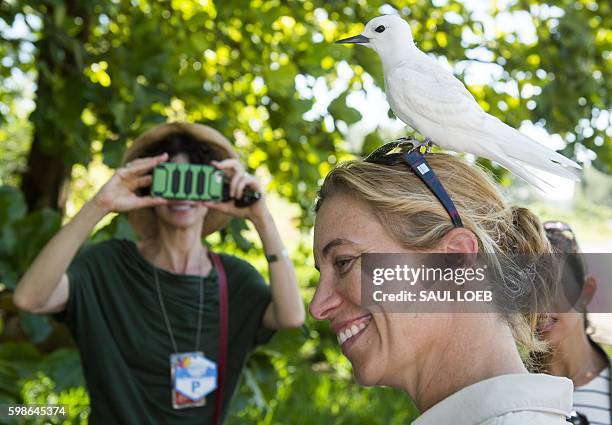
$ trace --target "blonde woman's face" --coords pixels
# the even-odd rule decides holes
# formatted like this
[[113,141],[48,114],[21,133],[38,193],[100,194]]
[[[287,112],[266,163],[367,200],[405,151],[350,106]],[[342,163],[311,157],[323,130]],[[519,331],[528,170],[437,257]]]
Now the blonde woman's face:
[[360,304],[361,274],[360,256],[365,253],[395,253],[408,252],[398,242],[391,238],[364,204],[346,195],[335,195],[323,203],[317,215],[314,233],[314,257],[320,276],[317,289],[309,307],[310,312],[317,320],[328,320],[338,339],[342,352],[351,361],[356,379],[361,385],[387,385],[394,386],[403,384],[393,381],[400,375],[405,376],[407,371],[414,369],[419,357],[424,356],[430,349],[437,336],[435,315],[389,313],[364,309]]

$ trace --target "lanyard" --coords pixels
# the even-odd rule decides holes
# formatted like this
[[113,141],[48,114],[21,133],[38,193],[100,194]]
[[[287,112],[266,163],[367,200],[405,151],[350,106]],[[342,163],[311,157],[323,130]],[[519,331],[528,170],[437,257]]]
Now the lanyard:
[[[219,306],[219,330],[218,353],[218,371],[216,397],[213,424],[217,425],[221,424],[225,374],[228,344],[228,286],[226,273],[221,259],[219,255],[209,250],[209,256],[218,274]],[[154,266],[154,275],[161,308],[169,333],[174,351],[178,352],[174,338],[165,309],[157,276],[156,268]],[[196,352],[199,345],[199,340],[201,323],[201,319],[203,308],[203,279],[200,274],[200,302],[198,318],[198,326],[196,342]]]
[[[168,332],[174,353],[179,353],[178,349],[165,307],[157,274],[157,268],[153,265],[155,284],[162,313]],[[200,272],[199,289],[199,301],[198,316],[195,351],[199,350],[200,337],[201,331],[201,325],[203,309],[203,278]]]

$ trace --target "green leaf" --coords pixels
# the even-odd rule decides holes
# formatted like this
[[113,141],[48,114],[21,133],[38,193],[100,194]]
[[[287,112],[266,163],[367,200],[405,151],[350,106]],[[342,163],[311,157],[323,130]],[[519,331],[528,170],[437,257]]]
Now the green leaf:
[[123,141],[117,140],[108,140],[104,143],[102,152],[103,154],[103,163],[112,168],[117,168],[121,165],[121,161],[123,156],[125,146]]
[[341,120],[345,122],[350,125],[360,120],[362,116],[360,112],[353,108],[346,105],[346,99],[348,92],[346,91],[330,103],[328,110],[331,113],[335,120]]
[[243,219],[236,219],[232,219],[227,227],[228,232],[240,250],[247,252],[253,247],[253,243],[243,236],[243,232],[249,230],[245,220]]
[[85,383],[81,368],[80,356],[77,350],[72,348],[63,348],[55,351],[49,355],[45,359],[43,367],[47,375],[55,381],[55,388],[58,392],[71,387],[85,386]]
[[13,255],[13,257],[18,265],[19,269],[23,271],[35,258],[44,246],[59,229],[61,225],[59,213],[50,209],[42,209],[34,212],[16,222],[15,229],[15,234],[17,241]]
[[378,129],[368,134],[365,139],[361,150],[362,156],[366,156],[373,152],[376,149],[381,146],[384,142],[379,134]]
[[47,316],[31,314],[30,313],[20,312],[21,325],[25,332],[33,343],[38,344],[44,342],[51,333],[53,329]]
[[284,97],[288,97],[294,90],[294,81],[298,71],[297,67],[292,62],[278,67],[276,70],[271,70],[267,72],[266,80],[270,92],[278,94]]
[[20,378],[19,373],[15,365],[10,362],[0,358],[0,403],[12,403],[17,402],[19,395],[19,388],[16,384]]
[[[11,186],[0,186],[0,256],[9,258],[17,242],[16,229],[15,222],[23,217],[26,213],[27,207],[22,193],[17,189]],[[9,271],[1,272],[2,266],[0,264],[0,275],[6,279],[5,273],[10,273]],[[5,262],[3,265],[6,266]]]
[[113,218],[109,224],[96,232],[92,237],[90,241],[92,243],[96,243],[113,238],[136,240],[137,236],[130,224],[125,214],[119,214]]
[[0,344],[0,367],[3,367],[5,362],[11,365],[17,373],[20,378],[24,378],[29,376],[39,368],[42,361],[43,357],[32,343],[28,342],[5,342]]
[[253,395],[253,399],[259,410],[264,411],[267,409],[268,405],[263,394],[261,389],[258,383],[253,374],[249,368],[245,368],[244,373],[245,383],[250,390],[252,391]]
[[111,111],[114,118],[114,123],[119,130],[119,131],[123,131],[127,127],[128,123],[127,118],[127,106],[124,102],[115,101],[110,104],[109,108]]
[[27,211],[27,207],[22,193],[16,187],[6,186],[0,186],[0,227],[7,225],[7,224],[23,217]]
[[[8,288],[14,290],[17,284],[18,279],[18,275],[13,264],[10,263],[6,260],[0,258],[0,283],[4,284]],[[1,249],[0,254],[2,254]]]

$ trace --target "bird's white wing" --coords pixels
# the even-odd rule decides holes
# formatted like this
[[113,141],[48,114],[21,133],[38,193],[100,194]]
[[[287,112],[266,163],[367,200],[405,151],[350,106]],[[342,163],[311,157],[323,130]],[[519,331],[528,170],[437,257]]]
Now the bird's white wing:
[[540,182],[524,168],[524,164],[577,181],[576,176],[561,165],[580,168],[575,162],[524,135],[483,110],[462,83],[430,57],[424,55],[413,60],[403,62],[385,74],[386,91],[389,102],[396,115],[403,121],[425,136],[439,135],[433,139],[439,146],[479,155],[496,161],[526,180],[540,187]]
[[486,118],[486,114],[478,104],[471,94],[459,80],[429,57],[425,56],[420,60],[404,61],[389,71],[385,76],[386,89],[389,102],[393,110],[398,117],[413,127],[418,126],[419,118],[424,118],[446,127],[459,128],[470,130],[481,128],[482,124]]

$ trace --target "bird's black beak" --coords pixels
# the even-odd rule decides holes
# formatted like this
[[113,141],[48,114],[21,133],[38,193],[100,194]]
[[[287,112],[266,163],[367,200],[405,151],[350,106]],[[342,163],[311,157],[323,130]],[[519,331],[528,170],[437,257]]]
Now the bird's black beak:
[[336,44],[342,44],[353,43],[360,44],[367,43],[371,40],[369,38],[364,36],[360,34],[361,35],[358,35],[335,41]]

